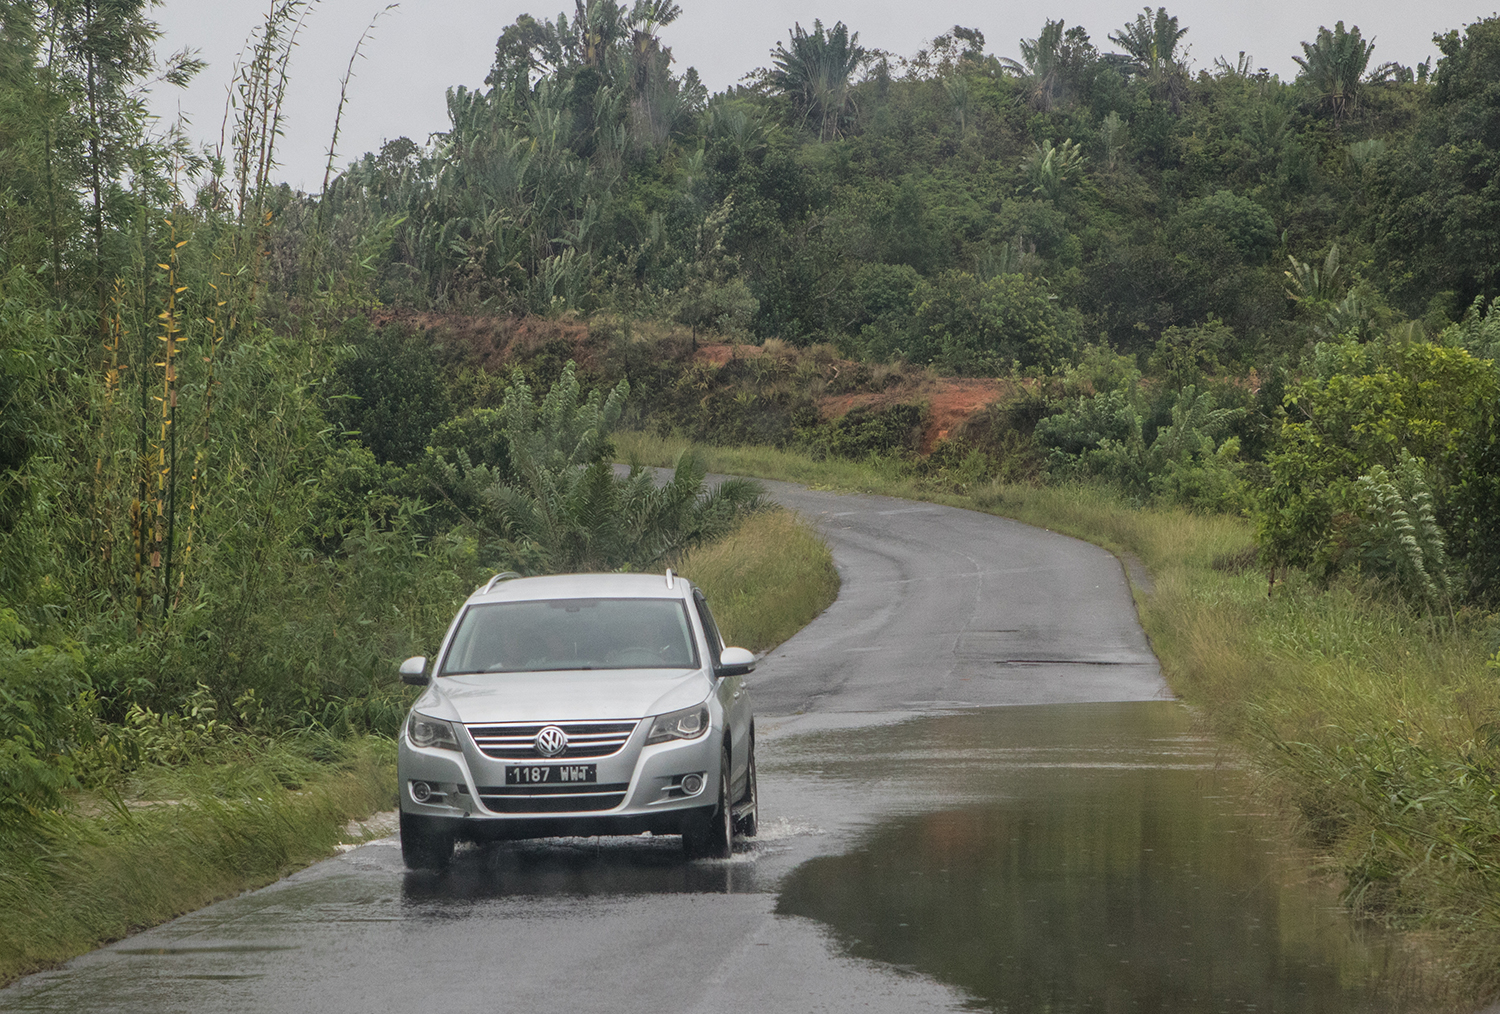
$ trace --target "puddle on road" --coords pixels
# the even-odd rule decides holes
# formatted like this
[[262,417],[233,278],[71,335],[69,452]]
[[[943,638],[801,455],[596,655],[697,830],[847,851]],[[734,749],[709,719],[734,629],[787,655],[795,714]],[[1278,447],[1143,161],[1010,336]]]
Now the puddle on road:
[[911,803],[870,827],[845,854],[805,861],[782,882],[777,912],[819,919],[852,954],[921,972],[969,992],[979,1009],[1010,1012],[1369,1011],[1413,1010],[1400,994],[1401,962],[1390,940],[1349,920],[1330,886],[1302,877],[1300,863],[1264,838],[1269,830],[1211,744],[1192,735],[1184,708],[1165,702],[996,709],[790,740],[777,756],[775,776],[872,785],[885,797]]

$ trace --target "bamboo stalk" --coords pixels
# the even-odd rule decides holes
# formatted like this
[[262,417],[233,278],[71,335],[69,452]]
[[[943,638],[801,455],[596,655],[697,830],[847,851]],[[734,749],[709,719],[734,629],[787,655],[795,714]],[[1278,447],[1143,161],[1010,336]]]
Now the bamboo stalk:
[[163,330],[158,340],[163,343],[161,396],[160,433],[156,448],[156,466],[155,515],[153,521],[154,550],[152,554],[152,567],[162,571],[162,602],[164,615],[169,611],[175,529],[176,460],[177,450],[175,419],[178,397],[178,378],[176,366],[180,329],[177,313],[177,298],[187,287],[177,285],[178,252],[189,240],[177,241],[175,221],[165,218],[170,244],[167,262],[157,266],[167,272],[166,309],[158,315]]
[[[227,301],[215,298],[212,316],[206,316],[205,321],[210,325],[208,353],[202,358],[206,366],[203,405],[198,424],[198,433],[190,482],[188,522],[177,592],[179,604],[187,570],[193,558],[195,539],[202,516],[200,497],[205,491],[207,454],[215,390],[218,382],[214,376],[218,350],[224,338],[224,332],[219,320]],[[209,283],[216,297],[220,294],[218,285]],[[217,267],[221,258],[217,254],[213,257]],[[218,276],[227,278],[229,274],[220,272]]]
[[103,409],[101,414],[95,472],[95,522],[97,529],[99,563],[105,572],[103,576],[107,583],[107,569],[113,555],[112,526],[106,504],[109,485],[105,470],[106,457],[111,457],[116,401],[120,392],[122,367],[118,358],[125,333],[122,311],[124,292],[121,279],[115,278],[111,295],[112,312],[107,339],[104,348],[104,374]]
[[379,19],[398,7],[400,3],[390,3],[375,14],[356,43],[341,81],[340,92],[318,205],[313,233],[310,244],[309,263],[306,273],[306,292],[310,295],[316,290],[316,275],[325,238],[324,231],[328,192],[333,172],[341,129],[342,116],[348,102],[348,87],[353,75],[355,62],[361,55],[362,48],[373,32]]
[[149,387],[151,338],[145,326],[149,284],[146,251],[149,241],[147,227],[143,217],[141,224],[141,292],[142,321],[140,350],[137,372],[138,405],[136,414],[137,444],[135,462],[137,477],[137,490],[131,506],[132,537],[135,547],[133,574],[137,636],[143,632],[145,616],[146,556],[148,540],[147,511],[150,492],[149,477]]

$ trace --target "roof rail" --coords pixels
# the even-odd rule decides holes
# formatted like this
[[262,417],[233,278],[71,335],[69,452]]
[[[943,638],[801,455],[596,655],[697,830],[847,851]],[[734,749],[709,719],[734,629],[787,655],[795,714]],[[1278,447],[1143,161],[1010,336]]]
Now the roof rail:
[[670,589],[674,588],[674,575],[671,568],[666,568],[665,575],[666,587]]
[[481,594],[490,592],[495,585],[502,581],[518,578],[522,576],[518,573],[511,571],[506,571],[498,573],[491,577],[487,583],[482,588],[480,592]]

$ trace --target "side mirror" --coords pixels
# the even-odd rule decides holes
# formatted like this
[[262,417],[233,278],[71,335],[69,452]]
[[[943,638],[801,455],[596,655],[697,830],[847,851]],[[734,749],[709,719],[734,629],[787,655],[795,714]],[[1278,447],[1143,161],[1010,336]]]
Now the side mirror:
[[728,647],[723,650],[719,663],[715,668],[715,675],[719,678],[745,675],[753,671],[755,667],[755,660],[753,654],[748,650],[737,647]]
[[420,686],[427,685],[430,681],[425,672],[426,660],[425,656],[414,656],[404,661],[399,668],[399,673],[403,683]]

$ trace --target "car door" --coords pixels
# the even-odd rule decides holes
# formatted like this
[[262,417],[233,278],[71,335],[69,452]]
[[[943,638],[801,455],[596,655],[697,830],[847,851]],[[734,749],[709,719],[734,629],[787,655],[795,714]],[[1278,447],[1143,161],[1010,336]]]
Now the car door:
[[[732,754],[731,763],[731,786],[736,795],[742,792],[748,767],[749,747],[750,706],[743,676],[735,675],[718,679],[716,691],[729,724]],[[700,589],[694,588],[694,602],[708,642],[715,666],[725,646],[705,597]]]

